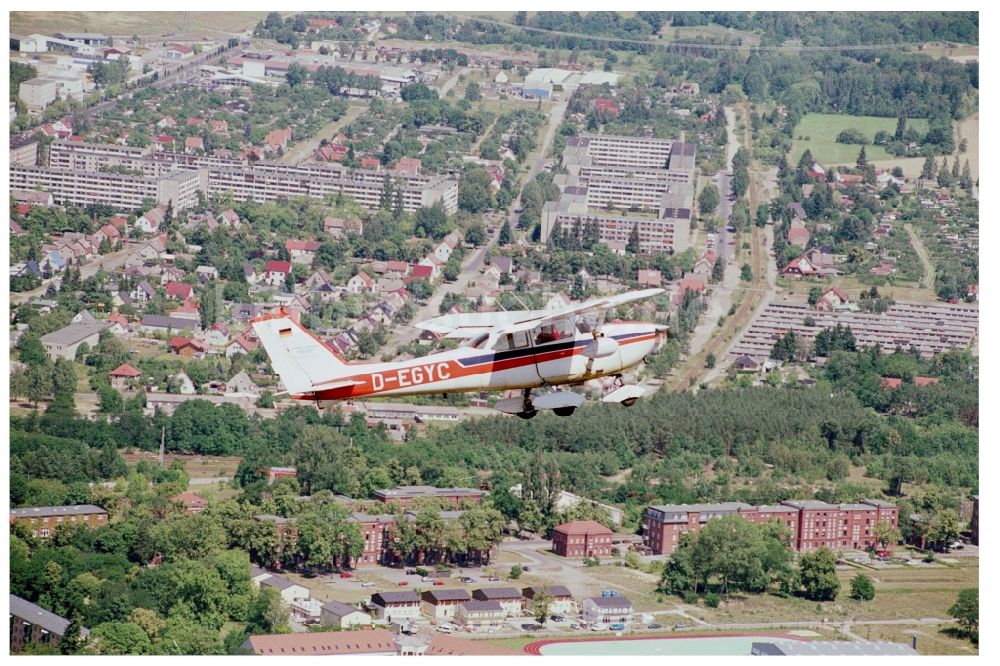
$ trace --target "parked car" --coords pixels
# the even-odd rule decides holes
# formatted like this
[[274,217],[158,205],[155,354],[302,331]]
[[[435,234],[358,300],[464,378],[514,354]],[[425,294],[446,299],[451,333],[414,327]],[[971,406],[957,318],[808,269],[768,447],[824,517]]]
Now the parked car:
[[421,578],[421,582],[432,582],[433,579],[432,578],[428,576],[425,576]]
[[956,542],[951,543],[949,547],[951,549],[959,550],[964,549],[964,545],[963,543],[959,541],[954,541]]
[[522,569],[522,571],[526,572],[530,572],[531,570],[530,566],[523,566]]
[[467,584],[476,582],[475,579],[467,576],[461,579],[462,582]]
[[560,615],[552,615],[550,619],[554,622],[564,622],[566,618],[564,616]]
[[496,582],[501,580],[500,577],[496,576],[492,576],[487,579],[491,582]]
[[573,630],[579,630],[583,628],[580,623],[571,623],[570,628]]
[[444,581],[438,580],[434,580],[433,582],[433,586],[442,586],[445,584]]
[[603,627],[599,625],[594,625],[589,629],[593,632],[598,632],[603,630]]
[[415,575],[416,573],[417,572],[413,569],[409,569],[405,570],[405,572],[406,575]]
[[375,583],[370,581],[366,581],[361,583],[362,588],[363,587],[372,587],[376,584]]
[[520,625],[522,629],[527,631],[538,630],[542,629],[542,625],[535,623],[524,623]]
[[658,623],[652,623],[648,625],[647,624],[647,629],[661,629],[662,625]]
[[353,576],[350,572],[339,572],[339,577],[343,579],[350,578]]
[[625,627],[624,623],[613,623],[615,624],[611,624],[609,628],[614,631],[622,631],[626,628]]
[[683,629],[688,628],[689,625],[688,625],[684,623],[678,623],[674,625],[674,629]]
[[407,586],[410,584],[406,581],[401,581],[397,584],[400,586]]

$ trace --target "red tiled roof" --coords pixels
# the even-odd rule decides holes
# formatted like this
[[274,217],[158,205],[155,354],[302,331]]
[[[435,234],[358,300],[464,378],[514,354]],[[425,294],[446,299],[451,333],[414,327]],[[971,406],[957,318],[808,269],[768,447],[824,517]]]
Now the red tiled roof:
[[612,534],[613,531],[599,522],[591,520],[579,520],[562,524],[555,527],[554,531],[572,535],[581,534]]
[[127,363],[123,363],[109,373],[110,376],[115,377],[121,377],[132,378],[141,376],[142,372]]
[[882,389],[894,389],[900,387],[902,383],[902,380],[898,378],[882,377],[881,380],[880,385]]
[[356,631],[340,632],[313,632],[250,636],[248,639],[252,652],[257,655],[286,655],[290,656],[380,653],[396,653],[396,647],[391,633],[383,628]]
[[269,260],[265,267],[265,272],[270,272],[291,273],[291,262],[278,260]]

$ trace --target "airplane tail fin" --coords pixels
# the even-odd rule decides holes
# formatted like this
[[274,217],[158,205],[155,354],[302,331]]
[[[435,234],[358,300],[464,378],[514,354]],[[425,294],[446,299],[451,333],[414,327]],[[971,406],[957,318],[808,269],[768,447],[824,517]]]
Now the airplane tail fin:
[[271,360],[272,367],[280,377],[290,395],[307,393],[317,390],[318,385],[324,384],[327,389],[333,380],[344,377],[350,373],[350,367],[321,341],[292,319],[283,310],[275,314],[264,316],[251,321],[253,328]]

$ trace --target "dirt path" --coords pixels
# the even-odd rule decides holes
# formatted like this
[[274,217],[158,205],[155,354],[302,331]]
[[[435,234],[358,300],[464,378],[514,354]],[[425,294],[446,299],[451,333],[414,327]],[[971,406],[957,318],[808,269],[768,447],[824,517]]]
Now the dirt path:
[[361,105],[351,105],[343,117],[326,125],[311,138],[295,145],[276,161],[288,164],[297,164],[306,160],[315,152],[323,139],[331,139],[336,136],[339,131],[359,117],[368,108]]
[[904,227],[910,238],[911,244],[916,252],[923,266],[924,273],[920,282],[920,286],[927,289],[932,289],[934,284],[935,274],[935,269],[928,253],[918,233],[913,229],[911,224],[905,224]]

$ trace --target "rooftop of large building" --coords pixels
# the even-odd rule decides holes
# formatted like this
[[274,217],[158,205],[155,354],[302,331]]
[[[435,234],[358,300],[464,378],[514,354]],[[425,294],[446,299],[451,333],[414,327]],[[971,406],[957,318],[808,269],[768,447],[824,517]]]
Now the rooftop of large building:
[[98,506],[90,504],[83,505],[55,506],[33,507],[27,507],[11,509],[10,514],[13,518],[82,515],[107,514],[106,510]]

